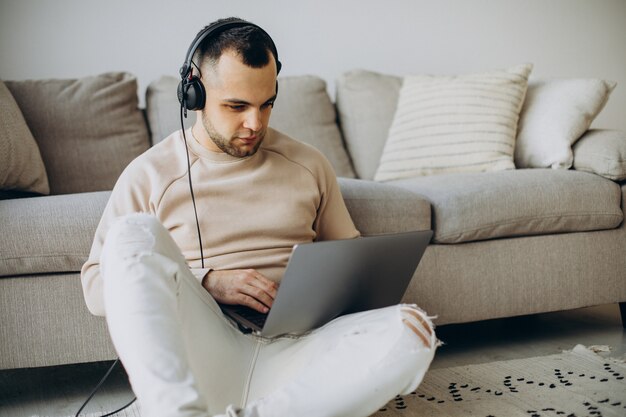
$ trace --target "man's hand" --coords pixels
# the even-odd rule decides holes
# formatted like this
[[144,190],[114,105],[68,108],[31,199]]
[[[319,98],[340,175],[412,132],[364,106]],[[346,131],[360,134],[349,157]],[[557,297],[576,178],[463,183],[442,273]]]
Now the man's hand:
[[267,313],[271,307],[277,291],[278,285],[253,269],[247,269],[245,270],[212,270],[203,280],[202,285],[212,296],[218,303],[244,305],[262,313]]

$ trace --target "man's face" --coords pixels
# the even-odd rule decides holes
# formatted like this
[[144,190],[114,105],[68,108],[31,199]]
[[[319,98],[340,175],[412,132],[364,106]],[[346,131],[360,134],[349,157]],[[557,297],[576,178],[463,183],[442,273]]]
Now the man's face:
[[249,68],[234,51],[225,51],[215,66],[207,65],[201,69],[207,97],[205,106],[196,124],[201,123],[203,128],[194,131],[201,134],[199,140],[210,149],[217,152],[221,151],[233,156],[242,157],[253,155],[258,149],[266,134],[273,103],[276,97],[276,64],[271,54],[269,64],[261,68]]

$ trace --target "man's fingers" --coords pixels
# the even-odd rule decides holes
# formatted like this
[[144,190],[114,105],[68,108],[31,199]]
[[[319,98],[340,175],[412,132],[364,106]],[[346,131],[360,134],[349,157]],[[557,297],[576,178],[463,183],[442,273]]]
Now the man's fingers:
[[244,304],[258,311],[265,313],[271,308],[276,294],[277,288],[276,284],[259,273],[255,270],[246,270],[248,276],[243,286],[239,288],[240,292],[250,297],[251,298],[245,300],[250,304]]
[[271,308],[273,303],[274,297],[263,289],[253,285],[248,285],[241,289],[242,293],[243,293],[254,298],[269,308]]
[[247,306],[260,312],[267,313],[271,307],[277,292],[278,285],[253,269],[239,270],[211,271],[207,277],[205,287],[218,302],[229,304],[238,304]]
[[277,284],[262,275],[258,273],[255,276],[256,279],[249,282],[250,285],[254,286],[263,290],[273,298],[275,298],[277,291]]
[[240,292],[240,296],[238,302],[240,304],[251,308],[259,312],[264,313],[269,313],[269,307],[268,307],[253,297]]
[[272,286],[276,286],[276,283],[275,283],[271,280],[259,272],[253,269],[248,269],[250,270],[246,270],[247,274],[251,277],[267,285]]
[[245,270],[246,274],[245,278],[243,282],[248,285],[258,288],[270,295],[273,300],[276,294],[278,285],[261,274],[255,270],[251,269],[252,270]]

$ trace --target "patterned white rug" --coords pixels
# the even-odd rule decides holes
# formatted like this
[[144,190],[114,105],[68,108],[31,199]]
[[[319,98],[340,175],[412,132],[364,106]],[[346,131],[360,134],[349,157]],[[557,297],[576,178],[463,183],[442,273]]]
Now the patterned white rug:
[[[529,417],[622,417],[626,416],[626,364],[620,360],[602,357],[579,344],[573,350],[554,355],[432,370],[428,374],[416,392],[405,396],[398,396],[376,413],[372,417],[455,417],[459,416],[508,417],[522,416]],[[116,415],[119,417],[141,417],[138,405],[134,404]],[[86,415],[88,417],[100,417],[99,413]]]
[[573,350],[554,355],[433,370],[429,372],[416,392],[404,397],[397,397],[373,416],[378,417],[402,416],[407,417],[481,416],[508,417],[520,416],[531,417],[562,416],[566,417],[597,416],[626,417],[626,366],[623,361],[602,357],[579,344]]

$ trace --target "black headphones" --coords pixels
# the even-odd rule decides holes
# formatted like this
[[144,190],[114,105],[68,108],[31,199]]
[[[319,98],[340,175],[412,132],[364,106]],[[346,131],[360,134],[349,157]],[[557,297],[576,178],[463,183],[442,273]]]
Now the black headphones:
[[257,28],[268,36],[271,44],[271,51],[276,60],[277,69],[277,73],[280,72],[282,65],[278,59],[278,55],[276,47],[271,37],[263,29],[256,25],[241,19],[218,22],[210,25],[198,34],[190,46],[187,52],[184,64],[180,69],[181,80],[178,85],[177,92],[178,99],[182,107],[185,111],[185,116],[187,110],[200,110],[204,108],[206,97],[206,92],[199,76],[193,75],[192,61],[194,53],[201,43],[208,37],[213,36],[228,29],[247,26]]

